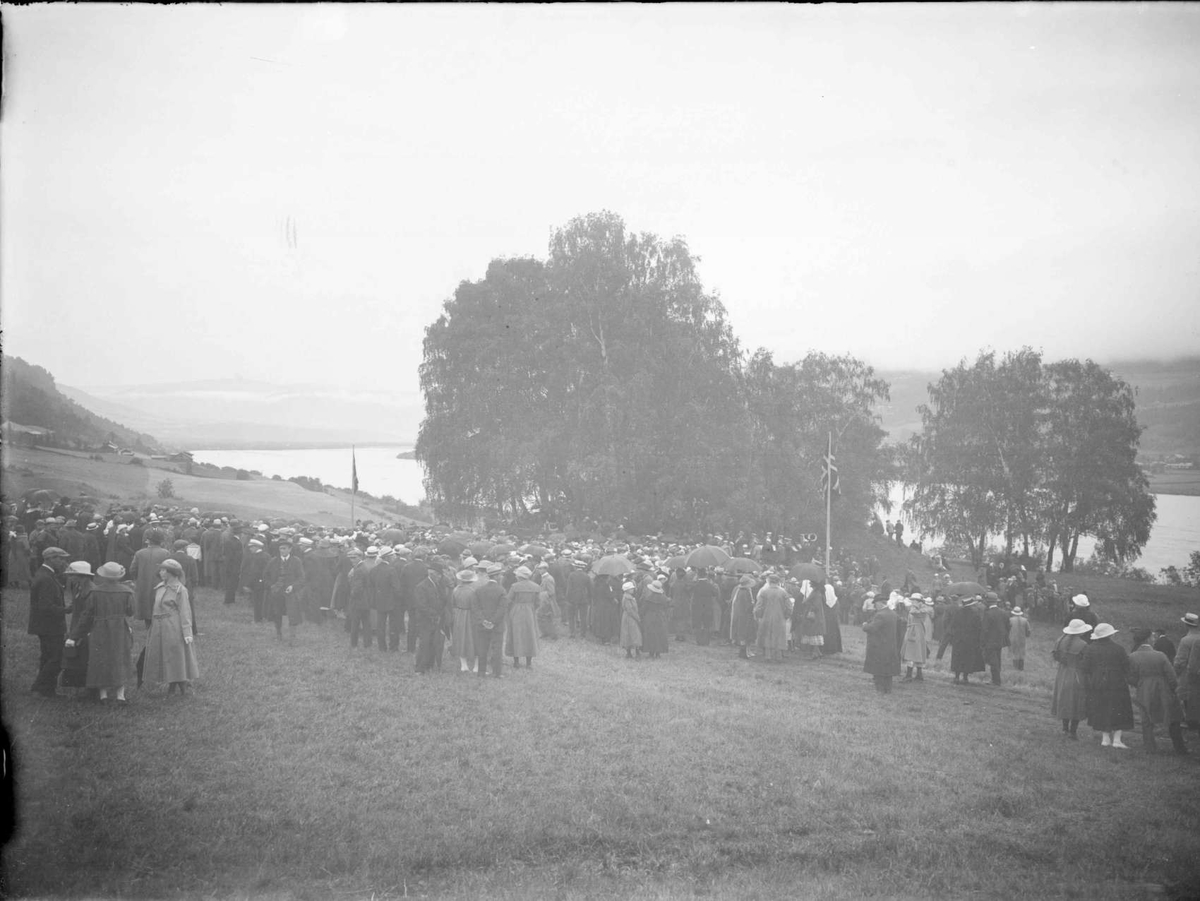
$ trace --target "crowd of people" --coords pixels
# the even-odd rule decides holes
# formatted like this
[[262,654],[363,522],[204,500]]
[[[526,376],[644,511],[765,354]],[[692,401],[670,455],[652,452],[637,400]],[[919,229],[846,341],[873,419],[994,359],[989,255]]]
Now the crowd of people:
[[[60,511],[6,511],[7,583],[31,585],[30,633],[39,636],[42,654],[33,690],[51,696],[58,686],[81,689],[86,697],[122,704],[131,678],[183,693],[199,673],[195,645],[198,633],[197,587],[217,588],[229,605],[246,596],[255,622],[273,625],[275,640],[295,644],[300,627],[340,621],[351,647],[413,653],[418,674],[442,670],[447,644],[455,672],[503,677],[505,665],[532,667],[542,642],[563,637],[614,645],[632,659],[657,659],[670,651],[671,640],[728,645],[741,657],[777,662],[790,652],[812,660],[842,652],[842,626],[859,625],[866,634],[865,669],[880,693],[891,693],[894,679],[923,683],[925,668],[949,652],[954,684],[968,685],[979,672],[1001,685],[1004,651],[1015,670],[1023,670],[1031,611],[1023,606],[1045,589],[1057,598],[1057,587],[1020,569],[988,568],[979,582],[955,583],[941,559],[926,591],[910,569],[899,587],[879,571],[878,560],[838,557],[828,574],[818,563],[801,561],[797,544],[772,538],[709,536],[710,545],[681,544],[657,538],[553,540],[520,546],[514,538],[382,526],[339,529],[165,509],[117,510],[102,514],[65,505]],[[1131,651],[1121,646],[1112,625],[1100,622],[1086,594],[1050,608],[1065,625],[1053,652],[1058,669],[1051,710],[1070,739],[1083,719],[1102,735],[1103,747],[1124,748],[1121,732],[1133,728],[1133,706],[1140,711],[1145,747],[1154,748],[1154,725],[1165,725],[1177,752],[1186,753],[1182,727],[1200,728],[1200,624],[1193,613],[1183,619],[1188,631],[1176,649],[1164,631],[1133,630]],[[131,618],[146,627],[146,643],[134,668]]]

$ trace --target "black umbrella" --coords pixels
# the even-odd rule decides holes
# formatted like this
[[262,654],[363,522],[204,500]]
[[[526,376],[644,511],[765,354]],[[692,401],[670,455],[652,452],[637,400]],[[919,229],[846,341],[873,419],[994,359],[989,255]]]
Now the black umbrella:
[[801,563],[792,567],[789,573],[789,577],[801,581],[806,579],[810,581],[825,581],[826,577],[826,573],[824,567],[815,563]]

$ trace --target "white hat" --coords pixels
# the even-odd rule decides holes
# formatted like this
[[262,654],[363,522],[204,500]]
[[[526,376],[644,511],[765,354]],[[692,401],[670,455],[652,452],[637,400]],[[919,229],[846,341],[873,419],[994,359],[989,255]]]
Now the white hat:
[[367,557],[377,557],[379,553],[379,548],[373,545],[367,548],[365,552]]
[[477,578],[475,572],[472,570],[466,569],[456,573],[456,579],[461,583],[470,583],[475,582]]
[[532,571],[527,566],[519,566],[514,572],[515,576],[520,579],[527,579],[532,575]]
[[468,556],[462,560],[462,564],[464,568],[469,568],[477,565],[478,562],[474,556]]
[[1014,606],[1012,610],[1013,615],[1019,616],[1023,615],[1023,609],[1019,606]]
[[264,546],[263,542],[256,538],[255,538],[248,541],[248,546],[251,547],[261,548]]
[[621,586],[624,591],[631,591],[635,589],[635,583],[630,581],[626,582]]
[[1093,631],[1092,637],[1095,639],[1101,639],[1109,637],[1115,634],[1119,631],[1110,624],[1106,623],[1100,623]]
[[67,567],[65,572],[69,575],[92,575],[91,567],[89,561],[72,561]]
[[1086,595],[1083,594],[1079,594],[1072,597],[1072,603],[1076,606],[1085,608],[1090,606],[1090,602]]
[[1092,627],[1081,619],[1072,619],[1066,627],[1062,631],[1068,635],[1076,635],[1085,633],[1091,631]]

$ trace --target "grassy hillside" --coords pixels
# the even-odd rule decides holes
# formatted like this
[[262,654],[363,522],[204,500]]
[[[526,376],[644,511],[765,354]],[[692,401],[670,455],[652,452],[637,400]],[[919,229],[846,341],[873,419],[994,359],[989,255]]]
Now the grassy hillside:
[[[110,455],[103,462],[90,459],[87,454],[41,449],[17,448],[5,448],[2,492],[5,497],[17,497],[30,489],[45,488],[66,496],[83,495],[109,501],[137,504],[167,503],[183,507],[197,506],[204,510],[225,511],[241,517],[300,518],[315,524],[347,526],[351,520],[351,494],[331,489],[329,493],[308,491],[294,482],[255,477],[245,481],[227,477],[203,477],[185,474],[178,465],[139,458],[140,464],[131,464],[127,458]],[[359,497],[355,510],[355,518],[397,521],[403,518]],[[167,501],[158,496],[157,486],[163,479],[171,480],[175,496]]]
[[17,747],[19,834],[4,853],[7,892],[20,897],[457,898],[572,899],[979,898],[1185,899],[1200,896],[1196,759],[1145,755],[1138,735],[1126,734],[1129,751],[1103,750],[1085,725],[1077,742],[1066,742],[1048,712],[1053,628],[1035,624],[1026,673],[1006,675],[1005,687],[954,687],[943,670],[879,696],[861,670],[862,632],[847,627],[845,659],[775,664],[738,660],[731,648],[674,643],[661,661],[632,661],[612,647],[568,639],[545,643],[532,669],[509,670],[502,681],[444,672],[417,677],[411,654],[351,648],[339,624],[303,627],[296,648],[275,642],[271,626],[255,625],[244,601],[230,608],[206,588],[198,599],[200,679],[189,699],[167,698],[160,687],[133,693],[125,711],[26,695],[37,659],[37,644],[24,632],[27,592],[4,592],[3,681],[6,717]]
[[2,419],[54,431],[52,442],[55,446],[89,448],[98,446],[111,439],[119,446],[135,449],[147,453],[161,453],[161,446],[152,436],[134,431],[116,422],[96,415],[59,392],[52,375],[41,367],[27,363],[22,358],[4,355],[0,407]]

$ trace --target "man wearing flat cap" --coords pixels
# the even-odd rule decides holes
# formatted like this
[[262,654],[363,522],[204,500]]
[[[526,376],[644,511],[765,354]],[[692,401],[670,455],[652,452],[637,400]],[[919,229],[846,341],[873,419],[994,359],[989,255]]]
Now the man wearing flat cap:
[[40,647],[38,672],[30,690],[45,697],[55,697],[66,632],[65,614],[71,610],[65,603],[63,589],[56,576],[67,565],[68,553],[58,546],[47,546],[42,553],[42,562],[32,580],[30,592],[30,610],[27,633],[38,636]]

